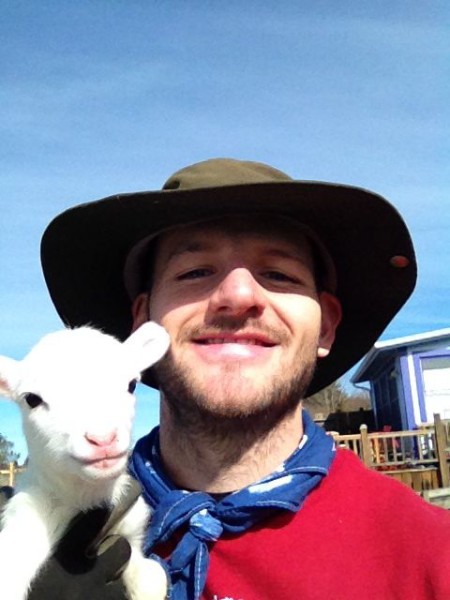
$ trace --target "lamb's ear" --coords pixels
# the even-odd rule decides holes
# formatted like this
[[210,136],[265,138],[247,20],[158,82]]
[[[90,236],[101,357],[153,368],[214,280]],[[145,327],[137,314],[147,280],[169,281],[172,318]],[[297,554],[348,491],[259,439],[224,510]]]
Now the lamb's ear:
[[5,356],[0,356],[0,396],[5,396],[10,398],[14,398],[14,393],[19,381],[19,361],[13,359]]
[[123,343],[125,349],[133,354],[133,361],[137,361],[136,365],[140,373],[162,358],[169,348],[170,342],[170,337],[163,327],[154,322],[150,321],[142,325],[129,336]]

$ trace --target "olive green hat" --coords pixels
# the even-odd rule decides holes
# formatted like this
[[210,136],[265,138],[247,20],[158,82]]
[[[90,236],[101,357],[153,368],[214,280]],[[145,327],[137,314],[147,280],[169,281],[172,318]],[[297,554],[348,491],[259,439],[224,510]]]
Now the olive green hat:
[[333,261],[336,277],[336,294],[342,303],[343,315],[332,350],[327,358],[320,359],[308,394],[313,394],[339,378],[366,354],[413,291],[416,279],[416,265],[413,246],[407,227],[396,209],[381,196],[361,188],[333,183],[294,180],[279,170],[261,163],[228,159],[211,159],[187,167],[170,176],[162,190],[120,194],[73,207],[56,217],[44,232],[41,248],[43,272],[52,299],[64,323],[72,327],[91,324],[122,339],[128,337],[132,325],[130,296],[125,285],[125,269],[129,255],[142,243],[173,227],[234,214],[251,215],[258,213],[289,218],[299,223],[299,235],[309,230]]

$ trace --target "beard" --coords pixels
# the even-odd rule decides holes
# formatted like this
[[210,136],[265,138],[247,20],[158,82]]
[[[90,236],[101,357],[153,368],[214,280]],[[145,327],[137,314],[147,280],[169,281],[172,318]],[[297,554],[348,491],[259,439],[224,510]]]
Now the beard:
[[[175,360],[171,351],[152,369],[157,378],[163,401],[169,410],[172,422],[176,429],[194,435],[206,436],[210,439],[223,440],[236,440],[238,436],[250,439],[266,435],[287,417],[297,410],[312,380],[316,365],[316,348],[309,348],[294,366],[290,377],[285,369],[257,390],[251,382],[240,377],[238,368],[234,365],[228,369],[224,367],[223,376],[217,379],[216,388],[207,392],[203,391],[195,379],[192,368]],[[219,397],[223,400],[214,402],[213,396]]]

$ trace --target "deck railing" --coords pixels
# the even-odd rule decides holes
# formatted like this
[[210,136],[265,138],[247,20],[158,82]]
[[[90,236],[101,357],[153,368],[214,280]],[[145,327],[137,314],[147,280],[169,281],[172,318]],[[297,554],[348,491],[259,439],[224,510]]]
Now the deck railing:
[[[439,415],[435,415],[434,424],[427,424],[417,430],[368,433],[367,426],[362,424],[359,434],[349,435],[332,434],[338,446],[347,448],[355,453],[370,467],[387,473],[409,484],[413,487],[420,486],[424,489],[450,486],[450,421],[442,421]],[[424,477],[419,477],[421,472]]]
[[0,469],[0,487],[4,486],[8,486],[13,487],[15,486],[18,474],[24,471],[24,467],[18,467],[16,463],[12,462],[7,465],[7,468]]
[[413,431],[385,432],[367,433],[367,427],[363,425],[358,435],[334,435],[339,446],[346,447],[365,460],[368,466],[394,466],[408,464],[432,464],[436,462],[437,458],[435,432],[428,429],[421,429]]
[[[435,415],[433,424],[425,424],[418,430],[368,433],[367,426],[362,425],[359,434],[343,435],[333,432],[332,434],[338,446],[348,448],[363,460],[368,467],[383,471],[390,475],[396,477],[414,488],[427,489],[440,487],[445,488],[450,487],[450,420],[441,420],[439,415]],[[19,467],[14,463],[10,463],[6,469],[0,469],[0,486],[15,486],[19,474],[24,471],[24,467]]]

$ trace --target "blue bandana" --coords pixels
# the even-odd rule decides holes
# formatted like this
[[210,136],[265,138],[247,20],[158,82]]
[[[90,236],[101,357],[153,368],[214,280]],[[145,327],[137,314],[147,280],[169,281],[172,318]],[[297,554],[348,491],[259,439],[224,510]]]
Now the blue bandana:
[[153,509],[152,521],[145,542],[145,553],[149,555],[157,544],[168,541],[177,529],[184,526],[187,530],[170,557],[168,564],[172,582],[171,600],[199,600],[204,587],[209,565],[208,544],[219,539],[224,532],[237,535],[247,530],[255,524],[280,510],[295,512],[299,510],[310,491],[316,487],[327,473],[334,457],[335,446],[332,438],[313,422],[309,415],[303,411],[304,436],[300,445],[286,461],[273,473],[248,487],[230,494],[218,502],[208,494],[177,489],[171,480],[165,475],[159,448],[159,428],[155,428],[151,433],[137,442],[130,463],[130,472],[141,484],[145,500]]

